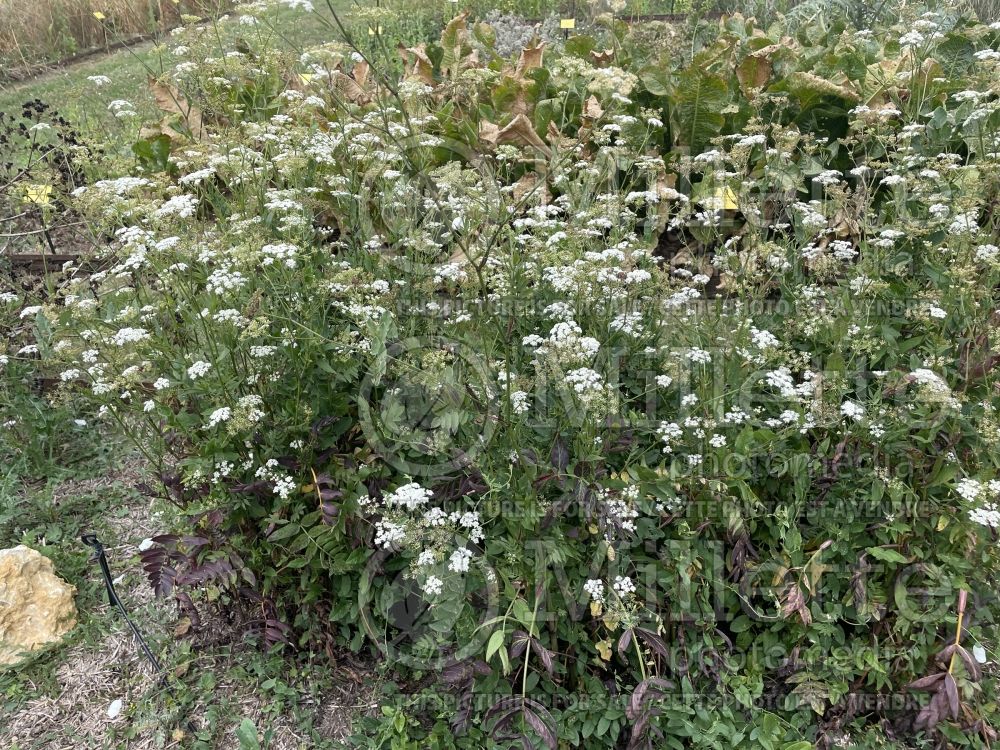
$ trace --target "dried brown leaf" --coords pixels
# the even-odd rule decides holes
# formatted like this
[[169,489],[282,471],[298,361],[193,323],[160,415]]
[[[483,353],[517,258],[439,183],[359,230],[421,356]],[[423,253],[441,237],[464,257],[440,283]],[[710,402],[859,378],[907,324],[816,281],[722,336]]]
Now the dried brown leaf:
[[541,42],[536,47],[526,47],[522,49],[515,71],[515,77],[523,80],[529,71],[542,66],[542,60],[545,43]]
[[531,122],[523,113],[518,113],[509,124],[499,131],[496,142],[500,144],[513,144],[527,146],[533,146],[547,157],[551,157],[551,150],[537,134]]
[[[153,77],[149,77],[148,82],[158,109],[167,113],[179,115],[183,118],[185,125],[194,140],[201,140],[203,133],[202,113],[187,100],[177,87],[159,81]],[[162,122],[160,131],[174,138],[181,135],[171,128],[164,128]]]
[[591,60],[596,67],[607,67],[614,57],[614,49],[606,49],[600,52],[594,51],[593,50],[589,53]]
[[604,112],[598,100],[595,96],[590,96],[584,103],[582,114],[586,125],[588,125],[602,116]]
[[499,125],[486,120],[480,121],[479,132],[479,138],[492,146],[496,146],[498,142],[500,131]]
[[364,59],[356,63],[353,69],[352,74],[354,79],[360,87],[364,88],[366,86],[370,70],[369,65]]
[[408,48],[401,44],[397,47],[404,63],[404,78],[416,78],[429,85],[434,85],[433,65],[426,53],[424,45]]
[[331,78],[331,82],[338,93],[350,102],[363,105],[369,101],[367,93],[358,83],[355,79],[350,77],[339,71],[333,71]]

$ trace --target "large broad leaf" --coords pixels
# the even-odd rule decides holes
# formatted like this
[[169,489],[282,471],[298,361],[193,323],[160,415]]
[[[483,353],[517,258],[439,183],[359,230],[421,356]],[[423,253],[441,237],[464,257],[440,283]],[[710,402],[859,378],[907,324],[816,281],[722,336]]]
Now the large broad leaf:
[[524,47],[521,52],[516,68],[514,77],[520,80],[524,80],[529,72],[542,66],[543,51],[546,43],[542,42],[535,46]]
[[649,93],[655,96],[667,96],[670,90],[670,69],[668,61],[662,60],[657,63],[646,66],[638,71],[639,78],[643,85]]
[[768,53],[754,53],[746,56],[735,69],[736,76],[744,95],[749,98],[755,89],[762,89],[770,79],[772,72],[772,64]]
[[790,75],[780,84],[772,87],[772,90],[778,90],[787,91],[798,99],[800,106],[805,107],[815,103],[824,97],[837,97],[852,103],[860,101],[860,96],[854,84],[850,81],[836,82],[808,72],[798,71]]
[[[149,77],[148,82],[158,108],[169,115],[180,115],[179,122],[173,123],[182,129],[193,140],[200,140],[203,134],[202,113],[188,101],[178,88],[168,83],[163,83],[153,77]],[[177,128],[169,127],[165,121],[161,126],[161,131],[172,138],[178,134]]]
[[966,72],[973,62],[974,58],[975,48],[971,42],[963,36],[954,35],[937,46],[932,55],[940,64],[947,78],[957,78]]
[[404,78],[415,78],[428,85],[434,86],[434,66],[427,54],[424,45],[408,48],[401,44],[397,48],[404,64]]
[[697,68],[689,68],[678,75],[674,80],[670,97],[675,139],[679,145],[687,146],[695,153],[701,150],[709,140],[720,132],[725,122],[722,111],[730,101],[730,93],[726,82],[722,77],[707,73]]
[[498,144],[511,144],[534,147],[547,158],[551,156],[551,150],[536,132],[530,120],[523,114],[517,114],[508,125],[501,129],[495,124],[488,121],[481,121],[479,133],[480,139],[494,146]]
[[443,50],[443,57],[441,63],[442,72],[453,76],[458,72],[459,64],[463,57],[463,48],[467,41],[467,20],[469,12],[465,11],[452,19],[445,28],[440,38],[440,45]]
[[370,98],[362,86],[356,79],[344,74],[340,71],[335,70],[331,72],[330,80],[339,96],[353,103],[362,105],[368,102]]
[[494,28],[488,24],[483,22],[478,22],[473,28],[473,35],[482,45],[492,52],[495,52],[496,36],[496,32]]

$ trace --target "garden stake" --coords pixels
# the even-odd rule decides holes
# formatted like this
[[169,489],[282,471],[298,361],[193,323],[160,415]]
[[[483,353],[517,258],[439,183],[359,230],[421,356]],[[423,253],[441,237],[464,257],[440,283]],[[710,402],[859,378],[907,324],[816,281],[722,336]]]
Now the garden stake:
[[[159,681],[173,699],[179,704],[177,697],[167,680],[166,673],[149,647],[141,632],[128,615],[126,608],[116,592],[105,550],[95,534],[88,533],[81,535],[81,541],[86,545],[94,550],[93,558],[99,565],[103,576],[110,605],[118,609],[138,642],[142,652],[151,664],[159,677]],[[185,722],[189,731],[194,735],[195,729],[190,720],[186,718]]]

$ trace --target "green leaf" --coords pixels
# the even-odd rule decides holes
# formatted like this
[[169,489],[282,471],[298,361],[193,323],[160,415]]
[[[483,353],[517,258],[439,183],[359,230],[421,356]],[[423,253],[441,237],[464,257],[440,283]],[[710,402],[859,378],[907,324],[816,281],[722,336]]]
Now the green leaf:
[[533,617],[530,609],[524,599],[518,598],[513,603],[513,613],[516,619],[530,631],[533,627]]
[[496,41],[496,30],[490,25],[483,22],[478,22],[473,28],[473,35],[480,43],[491,50],[495,47]]
[[670,96],[672,116],[675,122],[675,139],[681,145],[688,147],[695,153],[701,151],[708,141],[722,130],[725,121],[722,111],[731,99],[725,79],[696,68],[689,68],[676,77]]
[[440,37],[440,46],[444,52],[440,64],[441,69],[451,74],[456,74],[462,55],[463,42],[466,36],[466,14],[460,14],[452,19],[445,28]]
[[894,550],[882,547],[867,547],[866,552],[876,559],[885,562],[900,563],[904,564],[909,562],[909,559]]
[[283,526],[278,528],[267,537],[268,541],[272,543],[286,539],[298,533],[300,529],[299,525],[294,523],[288,523]]
[[666,63],[662,62],[661,63],[648,66],[640,70],[638,74],[641,82],[649,93],[655,96],[667,96],[671,90],[670,71]]
[[587,59],[590,52],[598,47],[598,42],[594,37],[587,35],[576,35],[571,37],[565,42],[564,49],[567,54],[578,58]]
[[386,344],[392,324],[392,316],[387,312],[380,320],[378,328],[371,338],[371,351],[373,355],[373,362],[369,373],[372,385],[378,385],[386,372],[387,364],[387,355]]
[[260,750],[260,746],[256,728],[253,722],[249,719],[244,718],[237,729],[236,734],[239,741],[241,750]]
[[504,642],[504,631],[501,629],[493,632],[488,642],[485,657],[486,661],[490,661],[491,657],[500,649]]
[[962,36],[955,35],[948,39],[939,45],[932,55],[940,64],[947,78],[960,77],[972,65],[974,58],[975,48],[969,40]]

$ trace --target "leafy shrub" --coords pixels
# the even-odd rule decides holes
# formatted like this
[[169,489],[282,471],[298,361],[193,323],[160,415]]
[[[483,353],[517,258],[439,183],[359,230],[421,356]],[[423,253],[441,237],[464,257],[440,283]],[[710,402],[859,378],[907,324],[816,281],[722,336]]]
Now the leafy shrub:
[[599,37],[572,36],[558,55],[534,45],[509,58],[491,54],[493,30],[459,15],[435,43],[400,49],[399,77],[384,75],[361,46],[329,45],[294,62],[261,48],[183,65],[167,121],[136,146],[137,164],[74,195],[98,232],[115,233],[101,272],[73,279],[41,306],[38,336],[67,383],[83,380],[105,416],[134,432],[159,465],[163,492],[192,522],[143,555],[157,592],[174,595],[188,614],[216,605],[268,643],[313,649],[338,644],[381,655],[410,692],[386,696],[384,714],[361,744],[400,746],[762,747],[795,750],[838,743],[991,743],[995,682],[979,665],[993,646],[998,421],[991,333],[996,324],[998,148],[995,81],[1000,31],[944,12],[860,33],[842,23],[761,29],[738,15],[694,30],[689,57],[656,57],[623,24],[609,23]]

